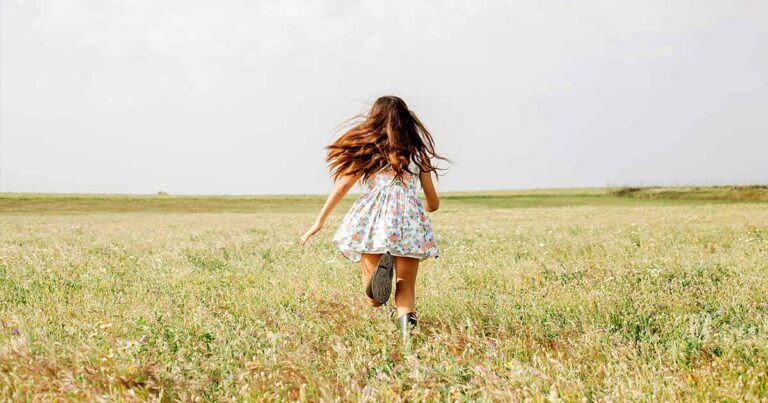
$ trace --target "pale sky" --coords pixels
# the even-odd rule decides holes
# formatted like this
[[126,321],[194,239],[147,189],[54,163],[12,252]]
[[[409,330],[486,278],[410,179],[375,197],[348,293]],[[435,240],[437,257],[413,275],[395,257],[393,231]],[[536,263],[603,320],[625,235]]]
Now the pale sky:
[[0,191],[205,194],[323,193],[331,188],[322,147],[333,140],[337,123],[365,109],[378,95],[401,95],[433,133],[438,151],[456,162],[437,184],[438,190],[462,190],[672,184],[768,183],[768,2],[763,0],[525,1],[442,0],[438,1],[326,0],[227,1],[105,0],[0,0]]

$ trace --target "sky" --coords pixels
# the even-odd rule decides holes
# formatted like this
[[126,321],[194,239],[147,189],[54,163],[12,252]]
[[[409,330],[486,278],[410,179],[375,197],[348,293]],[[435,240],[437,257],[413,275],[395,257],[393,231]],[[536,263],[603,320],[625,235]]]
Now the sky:
[[425,1],[275,0],[181,1],[159,0],[0,0],[0,192],[227,194],[318,194],[331,190],[323,147],[339,135],[338,123],[365,110],[379,95],[400,95],[433,133],[438,152],[453,161],[437,183],[439,192],[531,188],[768,183],[768,2],[760,0],[524,1],[443,0]]

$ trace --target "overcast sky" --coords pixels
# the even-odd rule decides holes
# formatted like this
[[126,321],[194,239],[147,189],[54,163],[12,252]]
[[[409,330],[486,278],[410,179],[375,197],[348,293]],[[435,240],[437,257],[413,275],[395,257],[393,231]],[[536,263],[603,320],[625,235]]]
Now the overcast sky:
[[691,0],[635,1],[384,1],[380,0],[168,1],[0,0],[0,191],[219,194],[321,193],[331,189],[322,148],[338,134],[334,129],[339,122],[365,109],[378,95],[401,95],[433,133],[438,151],[456,162],[438,184],[438,190],[461,190],[671,184],[768,183],[768,1]]

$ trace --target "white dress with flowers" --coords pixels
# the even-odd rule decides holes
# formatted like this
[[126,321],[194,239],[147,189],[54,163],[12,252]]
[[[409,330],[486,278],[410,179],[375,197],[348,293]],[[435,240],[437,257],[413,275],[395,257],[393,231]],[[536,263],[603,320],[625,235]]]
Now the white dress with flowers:
[[379,254],[388,252],[393,255],[422,259],[439,256],[439,251],[431,223],[417,194],[417,190],[420,184],[418,164],[411,162],[409,168],[412,173],[404,172],[401,180],[395,178],[394,170],[390,167],[381,170],[368,181],[364,182],[364,192],[353,204],[334,236],[332,241],[345,257],[359,263],[362,252]]

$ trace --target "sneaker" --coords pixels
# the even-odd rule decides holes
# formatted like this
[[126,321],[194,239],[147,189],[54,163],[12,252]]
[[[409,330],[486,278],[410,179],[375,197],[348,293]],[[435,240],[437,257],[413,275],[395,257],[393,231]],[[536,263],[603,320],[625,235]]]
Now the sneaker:
[[411,312],[401,315],[398,319],[398,326],[402,328],[412,328],[417,326],[418,321],[417,312]]
[[406,347],[406,352],[409,352],[410,331],[417,326],[418,319],[416,312],[409,312],[409,313],[401,315],[397,320],[398,327],[401,329],[403,342]]
[[392,280],[394,272],[394,257],[388,252],[380,257],[377,267],[370,279],[366,288],[366,293],[368,297],[374,300],[378,303],[382,305],[387,302],[390,296],[392,287]]

